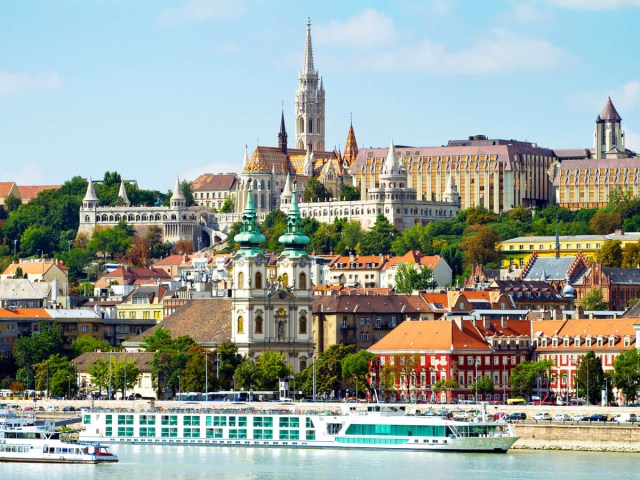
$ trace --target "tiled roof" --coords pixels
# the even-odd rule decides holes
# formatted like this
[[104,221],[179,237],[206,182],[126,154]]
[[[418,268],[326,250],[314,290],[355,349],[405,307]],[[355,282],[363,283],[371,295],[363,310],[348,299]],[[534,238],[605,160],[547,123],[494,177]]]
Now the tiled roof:
[[[276,173],[281,174],[285,174],[302,175],[306,154],[306,150],[289,148],[286,154],[278,147],[272,147],[258,146],[254,151],[249,161],[244,167],[242,173],[270,173],[275,169]],[[314,155],[316,167],[324,165],[323,159],[335,159],[337,155],[333,152],[328,152],[316,151]]]
[[553,150],[556,156],[561,159],[570,158],[574,158],[578,157],[586,159],[589,158],[591,154],[589,149],[581,148],[575,149],[555,149]]
[[[625,349],[623,342],[624,336],[629,336],[633,347],[635,343],[635,334],[634,323],[638,323],[639,318],[620,318],[616,319],[584,319],[548,320],[532,321],[533,338],[552,338],[556,336],[560,339],[570,337],[569,347],[564,346],[563,341],[559,341],[557,347],[553,347],[552,341],[548,342],[546,347],[542,347],[539,340],[537,350],[542,351],[571,350],[582,351],[586,350],[607,351]],[[592,340],[591,346],[586,348],[584,340],[590,336]],[[596,340],[600,335],[604,340],[602,346],[598,346]],[[608,338],[614,335],[614,346],[609,346]],[[574,340],[579,335],[581,339],[580,346],[576,346]]]
[[231,300],[226,298],[215,298],[211,299],[200,299],[192,300],[179,308],[175,312],[155,326],[127,341],[133,343],[143,342],[145,338],[159,328],[166,328],[173,338],[181,336],[190,336],[196,343],[220,343],[231,340],[232,327],[231,308]]
[[133,290],[123,299],[123,303],[126,303],[130,300],[134,298],[147,297],[153,297],[152,304],[157,304],[161,302],[168,289],[161,285],[143,285],[145,286],[140,286]]
[[32,319],[40,318],[44,320],[51,318],[46,309],[42,308],[18,308],[12,309],[6,308],[2,308],[0,311],[0,319],[16,319],[20,318],[29,319],[34,318]]
[[620,121],[622,120],[620,116],[614,106],[612,102],[610,96],[606,102],[599,116],[603,120],[616,121]]
[[610,169],[638,167],[638,158],[619,158],[597,159],[568,159],[563,161],[560,165],[560,170],[570,170],[593,169]]
[[312,303],[312,311],[315,313],[367,313],[371,314],[380,313],[389,313],[412,314],[430,311],[429,306],[418,298],[413,298],[409,295],[338,295],[336,296],[314,296]]
[[612,284],[636,285],[640,285],[640,269],[636,268],[621,268],[603,267],[602,269],[603,273],[609,277]]
[[23,300],[31,299],[36,300],[41,300],[47,298],[51,290],[51,282],[32,282],[27,279],[6,279],[1,281],[0,282],[0,300],[18,299]]
[[0,197],[7,197],[10,193],[11,189],[16,185],[15,182],[0,182]]
[[[353,259],[349,256],[339,256],[329,263],[329,268],[333,270],[369,270],[373,269],[380,270],[385,262],[385,258],[378,255],[373,255],[369,256],[354,256]],[[343,267],[339,266],[343,264],[345,265]]]
[[55,265],[59,267],[62,270],[68,270],[68,268],[60,263],[49,261],[32,261],[28,262],[13,263],[7,266],[2,275],[14,275],[19,267],[24,274],[43,275],[51,268]]
[[425,351],[435,351],[468,350],[491,350],[471,321],[461,321],[461,330],[454,320],[427,320],[425,321],[407,321],[403,322],[386,335],[378,342],[367,350],[376,353],[402,351],[416,352]]
[[22,201],[26,203],[34,198],[41,192],[47,190],[56,190],[61,188],[61,185],[50,185],[28,186],[22,186],[18,185],[18,190]]
[[523,277],[524,280],[538,280],[544,277],[548,280],[565,280],[570,267],[574,261],[574,257],[561,257],[557,258],[553,257],[537,257]]
[[445,293],[420,293],[421,297],[427,302],[432,310],[438,312],[448,312],[449,302],[448,295]]
[[173,254],[175,255],[170,255],[160,260],[159,260],[153,264],[155,268],[155,266],[175,266],[180,265],[183,261],[183,255]]
[[72,362],[77,371],[83,373],[88,373],[91,367],[97,360],[102,359],[108,361],[110,357],[117,362],[126,360],[129,361],[133,361],[138,369],[142,373],[150,373],[152,368],[152,361],[154,356],[154,352],[139,352],[135,353],[127,352],[88,352],[82,354],[73,360]]
[[528,320],[509,320],[503,323],[499,320],[492,320],[488,322],[489,324],[487,329],[485,326],[485,321],[479,320],[475,322],[476,327],[485,338],[496,336],[500,337],[507,336],[524,336],[529,337],[531,333],[531,322]]
[[192,183],[192,190],[231,190],[235,188],[238,178],[235,173],[223,174],[218,174],[206,173],[196,178]]

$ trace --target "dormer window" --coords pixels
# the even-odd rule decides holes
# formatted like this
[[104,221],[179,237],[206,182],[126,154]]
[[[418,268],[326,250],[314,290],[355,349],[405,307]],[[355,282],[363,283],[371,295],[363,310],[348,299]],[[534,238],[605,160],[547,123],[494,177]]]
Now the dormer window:
[[558,344],[558,340],[557,338],[553,338],[552,341],[552,346],[553,348],[557,348]]
[[610,347],[614,347],[615,343],[615,338],[614,336],[610,336],[608,340],[608,346]]
[[597,345],[598,347],[602,347],[603,345],[603,339],[602,337],[598,337],[597,340]]
[[581,345],[581,340],[580,336],[576,336],[574,342],[575,347],[580,347]]
[[547,346],[547,340],[546,338],[542,338],[541,340],[541,344],[542,348],[546,348]]
[[563,343],[563,345],[565,348],[570,346],[570,339],[567,337],[565,337]]
[[629,336],[625,336],[624,341],[624,346],[626,347],[630,347],[631,340]]
[[585,341],[585,346],[587,347],[591,347],[591,337],[587,337]]

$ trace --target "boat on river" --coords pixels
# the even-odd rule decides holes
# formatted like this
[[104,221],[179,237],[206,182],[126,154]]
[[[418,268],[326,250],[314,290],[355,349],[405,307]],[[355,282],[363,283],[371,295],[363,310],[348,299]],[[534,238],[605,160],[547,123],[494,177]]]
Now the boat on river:
[[110,452],[107,446],[94,442],[79,442],[66,437],[70,433],[56,431],[52,424],[37,425],[33,419],[15,416],[5,412],[0,412],[0,462],[62,463],[80,463],[84,464],[111,463],[118,461],[118,457]]
[[455,421],[444,417],[405,413],[402,409],[395,407],[372,405],[365,408],[345,406],[325,407],[318,405],[310,407],[247,403],[242,405],[216,406],[204,405],[200,408],[155,408],[143,411],[120,409],[91,409],[83,412],[83,426],[79,436],[81,440],[115,443],[214,446],[309,448],[408,450],[429,451],[507,452],[517,439],[512,426],[506,422],[484,421]]

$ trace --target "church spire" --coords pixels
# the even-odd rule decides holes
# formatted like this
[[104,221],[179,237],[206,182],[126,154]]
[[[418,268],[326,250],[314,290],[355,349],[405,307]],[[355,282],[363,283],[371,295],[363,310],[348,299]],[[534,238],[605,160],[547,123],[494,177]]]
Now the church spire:
[[311,75],[316,73],[314,67],[313,55],[311,33],[311,21],[308,17],[307,24],[306,43],[304,56],[303,75]]
[[314,162],[315,164],[314,156],[313,152],[309,146],[307,149],[303,171],[304,176],[310,177],[310,178],[314,176]]
[[85,202],[98,202],[98,200],[97,196],[95,192],[94,185],[91,177],[90,176],[88,183],[87,190],[85,196],[83,200]]
[[249,162],[248,147],[245,143],[245,153],[243,163],[243,171],[247,166]]
[[290,257],[299,257],[306,254],[304,247],[310,243],[310,238],[304,234],[301,224],[301,218],[298,204],[297,183],[294,179],[291,205],[288,211],[287,220],[287,227],[284,234],[278,238],[278,242],[284,245],[285,249],[282,255]]
[[176,182],[174,187],[172,196],[170,200],[170,205],[172,208],[181,207],[186,207],[186,199],[183,194],[180,183],[179,177],[176,177]]
[[349,167],[355,163],[358,153],[357,143],[353,127],[352,121],[351,121],[344,152],[344,161],[346,161]]
[[295,98],[295,149],[306,149],[310,146],[313,151],[325,151],[325,93],[323,85],[314,64],[311,35],[311,23],[309,18],[307,24],[306,43],[305,47],[303,67],[298,77],[298,86]]
[[120,188],[119,189],[118,198],[121,199],[122,203],[127,206],[129,206],[130,202],[127,195],[124,180],[121,180]]
[[254,256],[262,253],[259,245],[266,240],[266,237],[259,232],[257,221],[257,216],[254,204],[252,184],[251,177],[248,181],[249,187],[247,191],[246,207],[242,215],[242,224],[240,233],[235,236],[233,241],[240,244],[240,248],[237,254],[244,256]]
[[288,136],[286,131],[284,115],[284,111],[282,111],[281,117],[280,130],[278,135],[279,145],[280,150],[285,154],[287,154],[288,147],[287,146],[287,138]]

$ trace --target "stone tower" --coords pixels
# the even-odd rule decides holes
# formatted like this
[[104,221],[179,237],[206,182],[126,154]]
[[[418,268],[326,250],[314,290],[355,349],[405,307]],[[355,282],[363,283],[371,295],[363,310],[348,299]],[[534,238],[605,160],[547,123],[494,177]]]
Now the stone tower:
[[602,110],[596,120],[596,126],[594,136],[594,155],[596,159],[624,157],[625,146],[624,141],[624,133],[621,126],[621,118],[618,113],[609,97]]
[[325,151],[325,93],[322,81],[314,67],[311,34],[311,23],[308,19],[303,69],[298,78],[298,87],[295,98],[296,138],[295,148],[306,150],[309,146],[313,151]]

